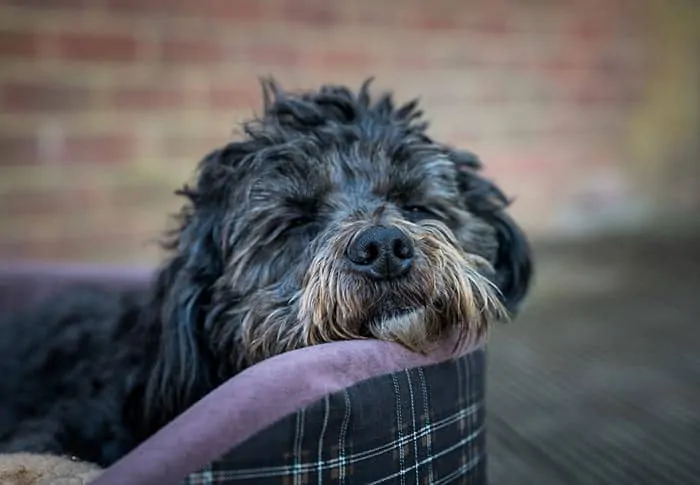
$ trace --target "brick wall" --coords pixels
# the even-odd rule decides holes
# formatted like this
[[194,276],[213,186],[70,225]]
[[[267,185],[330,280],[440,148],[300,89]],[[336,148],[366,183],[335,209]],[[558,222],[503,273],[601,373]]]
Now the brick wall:
[[653,224],[672,215],[682,221],[694,215],[700,201],[698,122],[698,8],[692,0],[527,0],[431,0],[355,1],[291,0],[0,0],[0,256],[12,258],[131,261],[151,261],[159,255],[155,241],[180,203],[171,193],[190,177],[196,162],[209,150],[227,140],[238,123],[260,107],[257,76],[272,74],[287,88],[312,88],[329,81],[358,86],[366,76],[376,75],[375,88],[394,90],[403,100],[420,94],[436,137],[476,150],[487,162],[489,171],[517,200],[514,211],[532,235],[543,236],[631,224]]

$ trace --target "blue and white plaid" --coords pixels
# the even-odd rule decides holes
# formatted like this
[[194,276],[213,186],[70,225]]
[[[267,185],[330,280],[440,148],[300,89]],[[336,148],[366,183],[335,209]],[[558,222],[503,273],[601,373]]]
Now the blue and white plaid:
[[484,427],[484,352],[479,350],[452,361],[426,367],[405,370],[367,380],[325,398],[285,418],[248,440],[205,468],[189,475],[182,483],[186,485],[200,485],[236,483],[301,485],[329,483],[348,484],[433,484],[462,483],[476,485],[486,484],[485,432]]

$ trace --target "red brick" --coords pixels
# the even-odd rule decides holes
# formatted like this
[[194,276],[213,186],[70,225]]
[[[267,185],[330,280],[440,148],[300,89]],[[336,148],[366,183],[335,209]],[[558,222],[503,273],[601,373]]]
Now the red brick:
[[408,22],[409,27],[425,30],[434,31],[450,30],[458,27],[457,21],[454,17],[450,16],[450,12],[439,12],[441,11],[427,13],[423,11],[418,11]]
[[478,143],[480,139],[479,133],[473,131],[467,130],[458,130],[448,133],[445,137],[445,141],[450,143],[456,146],[470,146],[475,143]]
[[146,110],[171,109],[181,107],[184,103],[185,97],[185,93],[179,89],[164,87],[116,87],[114,92],[109,97],[111,107],[118,109],[131,110]]
[[433,64],[433,60],[430,55],[424,52],[418,52],[414,50],[401,50],[392,56],[392,62],[396,67],[420,70],[424,70],[430,68]]
[[37,243],[31,239],[16,241],[5,241],[0,238],[0,257],[4,260],[10,261],[11,260],[16,260],[31,259],[36,260],[40,259],[37,255],[41,254],[41,251],[36,249]]
[[161,15],[171,15],[178,14],[182,3],[188,3],[177,0],[103,0],[104,8],[110,12],[112,11],[120,13],[155,13]]
[[46,82],[34,80],[30,81],[9,81],[0,86],[0,109],[6,112],[13,113],[32,111],[57,111],[78,110],[86,108],[89,104],[90,92],[86,87],[80,87],[50,84]]
[[374,26],[389,27],[401,24],[401,19],[396,10],[390,5],[380,5],[375,2],[371,4],[365,3],[357,2],[351,5],[353,8],[345,12],[345,18],[342,20],[347,23],[359,24],[365,26]]
[[35,164],[39,162],[39,157],[38,144],[36,138],[32,135],[10,135],[0,134],[0,167],[5,166],[15,166]]
[[76,9],[85,8],[92,3],[88,0],[0,0],[0,4],[4,5],[17,6],[25,8],[32,8],[45,10],[46,9]]
[[95,189],[84,188],[79,190],[42,190],[38,191],[20,190],[14,190],[9,193],[0,195],[0,205],[5,209],[5,213],[15,216],[27,216],[51,214],[59,214],[83,209],[87,207],[93,207],[101,200],[101,193]]
[[484,32],[498,36],[510,34],[513,30],[513,26],[507,19],[498,17],[500,18],[495,18],[486,20],[478,25],[478,29],[483,32]]
[[252,89],[247,89],[243,88],[218,86],[211,88],[208,94],[209,103],[213,109],[229,110],[244,109],[249,109],[256,107],[260,104],[260,96],[259,91]]
[[224,138],[212,136],[183,135],[178,135],[166,136],[162,141],[162,153],[164,158],[182,157],[191,158],[194,166],[195,162],[214,149],[223,145],[227,141]]
[[212,63],[222,61],[225,57],[225,50],[223,45],[207,40],[186,40],[166,39],[161,44],[161,59],[166,62],[181,63],[179,62],[194,63]]
[[461,49],[446,53],[445,57],[436,59],[433,55],[432,62],[450,68],[474,68],[488,65],[491,61],[489,54],[487,52],[476,49]]
[[127,34],[107,34],[65,33],[56,36],[53,40],[56,51],[59,57],[78,61],[133,61],[138,58],[139,50],[139,42],[135,36]]
[[107,189],[103,187],[84,187],[67,190],[60,187],[38,190],[14,189],[7,193],[0,194],[0,205],[5,215],[20,216],[49,215],[67,213],[72,213],[90,208],[102,207],[121,208],[140,208],[152,206],[162,206],[169,198],[173,198],[172,190],[157,186],[144,185],[142,186],[126,186]]
[[184,2],[184,6],[188,9],[185,13],[190,16],[205,16],[213,18],[222,18],[228,20],[236,20],[250,22],[264,20],[266,16],[266,11],[264,3],[257,0],[198,0],[200,1]]
[[28,32],[14,32],[2,31],[0,34],[0,59],[21,58],[30,58],[38,56],[39,52],[39,39],[34,33]]
[[131,134],[88,134],[84,135],[75,135],[67,137],[64,142],[60,160],[65,163],[90,164],[98,164],[121,163],[126,162],[134,157],[136,149],[136,138]]
[[338,13],[334,8],[333,2],[320,2],[312,0],[285,0],[282,9],[283,20],[302,23],[317,27],[321,26],[328,27],[335,25],[339,19]]
[[301,55],[298,49],[290,45],[274,44],[254,43],[248,47],[245,53],[246,58],[254,64],[291,67],[299,64],[301,59]]
[[489,2],[483,1],[477,3],[471,11],[463,9],[456,11],[452,17],[459,20],[459,27],[465,30],[498,35],[509,33],[515,29],[517,19],[513,17],[513,13],[517,11],[506,5],[507,2],[493,1]]
[[[495,105],[502,104],[506,103],[507,99],[506,94],[502,85],[498,84],[493,84],[488,86],[484,87],[483,91],[479,93],[475,101],[483,105]],[[488,106],[488,110],[495,109],[495,107]]]
[[544,68],[548,75],[557,75],[564,71],[569,71],[576,68],[576,63],[572,60],[565,54],[561,54],[553,57],[544,63]]
[[595,42],[601,40],[604,36],[609,34],[606,30],[606,26],[602,23],[600,18],[592,18],[589,16],[582,16],[571,29],[571,33],[582,41],[587,42]]
[[[150,207],[159,210],[173,200],[177,201],[173,192],[176,187],[165,188],[164,186],[146,185],[138,186],[125,186],[115,188],[108,192],[103,193],[104,205],[117,208],[131,208],[146,209]],[[167,218],[166,211],[163,211],[163,222],[166,222]]]
[[0,254],[5,259],[28,259],[40,261],[76,261],[85,260],[86,256],[107,255],[124,248],[141,246],[143,242],[147,240],[149,236],[145,234],[137,234],[104,228],[97,228],[94,234],[69,237],[64,236],[50,239],[30,239],[11,241],[0,241]]
[[309,64],[314,65],[318,65],[327,69],[353,69],[364,70],[375,65],[373,54],[366,51],[346,49],[346,50],[337,49],[328,51],[318,54],[310,52]]
[[175,16],[233,20],[250,21],[262,20],[265,16],[265,4],[256,0],[201,0],[197,1],[187,0],[104,0],[104,8],[108,11],[131,14],[135,13],[158,16]]

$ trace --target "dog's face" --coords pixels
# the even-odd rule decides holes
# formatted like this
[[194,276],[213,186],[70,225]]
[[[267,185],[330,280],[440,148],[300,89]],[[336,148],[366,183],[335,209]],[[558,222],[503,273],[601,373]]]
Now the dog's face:
[[417,351],[426,351],[439,339],[455,331],[462,343],[482,335],[488,323],[514,311],[527,289],[530,276],[530,256],[525,237],[504,212],[506,200],[496,186],[478,175],[479,163],[471,153],[459,152],[428,138],[414,102],[395,109],[389,95],[372,104],[366,83],[357,95],[342,87],[325,87],[315,93],[290,96],[268,82],[264,116],[246,126],[246,138],[212,153],[202,162],[196,187],[183,191],[192,202],[184,209],[182,226],[176,241],[176,258],[163,270],[163,284],[167,286],[165,324],[164,359],[183,367],[186,357],[212,362],[220,375],[293,348],[336,340],[371,337],[397,341]]
[[497,287],[492,281],[498,245],[496,229],[469,211],[459,185],[456,167],[446,152],[418,137],[407,136],[392,124],[362,133],[349,131],[342,144],[325,144],[304,134],[284,145],[277,145],[238,183],[224,232],[226,270],[220,283],[221,301],[248,299],[247,303],[231,310],[246,313],[241,325],[242,353],[252,362],[292,348],[336,340],[370,337],[397,341],[417,351],[425,351],[449,329],[461,330],[462,338],[480,336],[488,321],[503,313]]

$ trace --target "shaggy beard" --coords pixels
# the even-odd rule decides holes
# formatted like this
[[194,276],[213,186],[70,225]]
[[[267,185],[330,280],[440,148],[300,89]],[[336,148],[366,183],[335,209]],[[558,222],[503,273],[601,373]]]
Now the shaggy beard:
[[211,314],[209,320],[220,324],[208,326],[209,341],[213,351],[235,368],[240,369],[284,352],[312,345],[336,341],[374,338],[398,343],[416,352],[428,353],[440,342],[449,339],[455,342],[456,351],[464,350],[484,337],[491,322],[508,319],[508,314],[501,302],[499,290],[485,275],[493,272],[491,265],[483,258],[463,252],[449,229],[441,223],[431,220],[417,225],[400,219],[389,222],[404,231],[414,241],[415,261],[409,277],[393,281],[376,282],[342,268],[345,248],[353,235],[366,226],[366,222],[347,223],[326,246],[317,253],[303,279],[301,289],[290,297],[276,285],[258,293],[225,312],[224,322],[240,322],[240,325],[221,325],[220,320]]
[[416,224],[405,221],[392,221],[393,225],[405,231],[414,242],[417,260],[408,279],[382,283],[376,283],[343,271],[338,267],[349,239],[357,232],[361,223],[348,224],[328,246],[327,251],[320,252],[313,261],[307,274],[299,300],[298,319],[305,346],[339,340],[373,338],[400,343],[413,351],[427,353],[443,338],[453,338],[460,350],[473,344],[485,335],[490,322],[507,318],[507,313],[500,301],[498,288],[481,273],[492,272],[491,265],[481,257],[466,254],[459,248],[450,230],[441,223],[432,221]]

